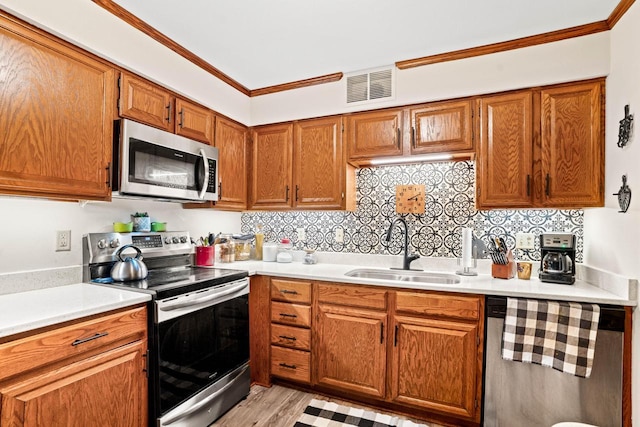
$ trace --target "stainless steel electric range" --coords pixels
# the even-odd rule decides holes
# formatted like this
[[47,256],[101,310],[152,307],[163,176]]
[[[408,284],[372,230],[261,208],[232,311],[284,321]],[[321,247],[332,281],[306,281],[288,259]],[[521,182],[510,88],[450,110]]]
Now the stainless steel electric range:
[[[193,427],[206,427],[249,394],[250,379],[249,364],[249,327],[248,308],[249,280],[247,271],[191,267],[192,245],[188,232],[134,232],[130,233],[91,233],[83,237],[83,281],[148,293],[152,296],[149,312],[149,422],[150,426]],[[140,249],[149,271],[147,279],[130,282],[110,282],[110,269],[116,261],[115,253],[122,245],[132,244]]]

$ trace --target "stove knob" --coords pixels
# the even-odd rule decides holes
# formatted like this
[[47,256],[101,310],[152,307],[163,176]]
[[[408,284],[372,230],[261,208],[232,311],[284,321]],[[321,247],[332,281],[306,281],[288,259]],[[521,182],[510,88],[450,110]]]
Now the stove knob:
[[97,247],[100,249],[105,249],[107,247],[107,243],[106,239],[100,239],[97,243]]
[[166,245],[167,244],[171,244],[172,242],[171,237],[165,237],[164,241]]
[[172,241],[174,244],[178,244],[179,243],[179,239],[178,237],[174,237],[173,236]]
[[187,237],[185,236],[181,236],[180,238],[180,242],[182,243],[186,243],[187,241]]
[[110,246],[111,248],[115,248],[119,246],[120,246],[120,244],[119,239],[115,239],[110,242]]

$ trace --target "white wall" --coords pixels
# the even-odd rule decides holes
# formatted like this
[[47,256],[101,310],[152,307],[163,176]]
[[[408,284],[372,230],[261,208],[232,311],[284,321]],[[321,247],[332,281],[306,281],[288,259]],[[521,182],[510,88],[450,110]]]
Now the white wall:
[[[84,207],[77,203],[24,198],[0,197],[0,222],[3,226],[0,241],[0,274],[81,265],[82,261],[81,239],[83,234],[91,232],[112,232],[112,223],[117,221],[128,222],[131,214],[140,211],[148,212],[152,221],[167,222],[168,231],[189,231],[191,236],[200,236],[210,232],[240,232],[240,214],[233,212],[220,212],[207,209],[184,209],[177,203],[116,199],[110,203],[102,202],[89,202]],[[71,230],[71,252],[55,252],[56,230]]]
[[[610,33],[611,41],[611,68],[607,83],[605,208],[585,210],[585,245],[584,249],[585,263],[629,277],[640,278],[640,126],[640,48],[640,4],[635,2]],[[640,315],[637,308],[634,314],[634,322],[632,382],[633,407],[632,412],[635,425],[640,425]],[[626,103],[630,105],[631,113],[635,115],[635,134],[625,149],[617,148],[619,122],[624,116],[624,107]],[[633,194],[629,211],[625,214],[618,213],[617,197],[612,195],[619,191],[622,174],[627,174],[628,182]]]
[[89,0],[57,0],[53,1],[33,0],[0,0],[0,8],[88,50],[125,68],[135,72],[245,124],[250,123],[250,98],[231,87],[150,38]]
[[605,32],[573,39],[494,54],[397,71],[396,78],[396,95],[394,100],[372,103],[355,107],[346,105],[345,78],[337,82],[255,97],[251,100],[251,120],[253,125],[342,113],[351,111],[373,109],[467,96],[604,76],[609,73],[609,33]]

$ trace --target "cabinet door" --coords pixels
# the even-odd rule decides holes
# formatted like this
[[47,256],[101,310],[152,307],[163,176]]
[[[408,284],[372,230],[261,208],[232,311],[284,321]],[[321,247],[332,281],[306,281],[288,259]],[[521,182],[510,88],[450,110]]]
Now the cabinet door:
[[472,115],[473,108],[471,100],[466,101],[437,103],[430,104],[410,109],[411,129],[411,154],[417,154],[473,150]]
[[119,81],[120,89],[119,112],[122,117],[128,118],[171,132],[174,130],[174,121],[173,117],[174,99],[169,93],[161,88],[126,73],[122,73]]
[[347,132],[347,143],[349,155],[349,160],[367,159],[384,156],[398,156],[403,154],[402,125],[403,110],[397,109],[393,110],[388,110],[354,114],[346,116]]
[[145,366],[146,341],[139,341],[60,368],[35,376],[19,378],[14,384],[1,386],[0,391],[2,406],[0,414],[0,425],[64,427],[73,426],[117,426],[126,427],[147,425],[147,382],[144,370]]
[[251,209],[269,209],[290,208],[292,204],[292,162],[293,126],[290,122],[286,124],[268,125],[254,128],[252,141],[251,194]]
[[325,385],[360,394],[381,398],[385,397],[386,355],[386,313],[345,307],[339,307],[327,305],[318,305],[318,316],[316,326],[316,340],[314,346],[317,384]]
[[5,193],[67,199],[87,199],[110,200],[111,194],[108,169],[111,159],[115,97],[115,72],[107,65],[64,45],[36,30],[30,30],[13,21],[0,17],[0,192]]
[[346,163],[342,142],[341,117],[332,117],[330,118],[318,119],[296,122],[294,126],[294,180],[295,184],[294,203],[297,208],[314,208],[341,209],[345,188],[344,184]]
[[481,363],[481,355],[478,350],[478,326],[474,324],[451,321],[434,320],[406,317],[396,317],[395,321],[393,354],[391,380],[391,399],[395,402],[410,405],[470,419],[479,419],[477,406],[480,394],[481,378],[478,367]]
[[549,89],[541,91],[541,164],[544,189],[542,196],[542,205],[548,207],[591,207],[604,205],[603,187],[604,175],[604,138],[601,111],[601,82],[596,82]]
[[219,151],[219,199],[215,205],[217,208],[240,210],[246,209],[247,205],[247,175],[248,155],[247,128],[241,125],[221,117],[216,117],[215,144]]
[[176,118],[176,134],[212,145],[214,144],[214,115],[212,111],[182,99],[177,98],[175,102]]
[[532,94],[529,90],[516,93],[486,97],[479,100],[480,118],[480,143],[477,166],[477,205],[479,209],[496,207],[513,208],[524,208],[532,206],[533,166],[532,109]]

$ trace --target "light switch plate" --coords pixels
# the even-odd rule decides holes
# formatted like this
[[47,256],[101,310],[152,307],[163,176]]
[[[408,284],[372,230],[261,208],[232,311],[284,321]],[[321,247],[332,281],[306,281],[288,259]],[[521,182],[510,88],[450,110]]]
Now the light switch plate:
[[335,231],[335,241],[338,243],[343,243],[344,241],[344,230],[341,228],[336,228]]
[[535,248],[535,235],[532,233],[516,233],[516,248],[521,249],[530,250]]

